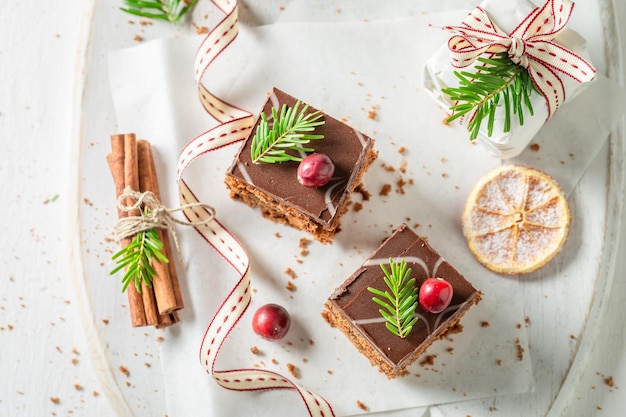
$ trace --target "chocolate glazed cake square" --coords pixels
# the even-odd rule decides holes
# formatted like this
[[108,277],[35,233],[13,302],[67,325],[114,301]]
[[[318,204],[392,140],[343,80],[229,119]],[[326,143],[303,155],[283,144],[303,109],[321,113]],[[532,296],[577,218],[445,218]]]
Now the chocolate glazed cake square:
[[[480,301],[481,295],[458,271],[447,262],[421,238],[404,224],[395,230],[352,276],[347,279],[328,299],[323,315],[330,325],[341,330],[361,353],[375,366],[390,379],[407,374],[407,367],[411,364],[436,340],[440,339],[449,331],[453,331],[461,318],[470,307]],[[418,319],[409,335],[404,338],[397,337],[386,328],[385,323],[378,310],[380,306],[371,300],[373,295],[367,288],[373,287],[383,291],[387,290],[380,264],[384,264],[388,268],[390,257],[396,263],[404,259],[408,267],[412,269],[411,277],[415,279],[418,287],[427,279],[431,277],[443,278],[453,286],[453,297],[449,306],[439,314],[431,313],[418,306],[415,313]]]
[[[323,139],[313,140],[305,146],[313,148],[315,152],[327,154],[334,163],[335,169],[333,177],[326,185],[316,188],[309,188],[300,184],[297,179],[298,162],[292,161],[280,163],[253,163],[251,156],[251,143],[260,120],[259,117],[249,136],[243,144],[226,174],[225,182],[230,191],[231,198],[242,201],[252,207],[259,207],[262,215],[272,220],[311,233],[315,239],[323,243],[331,243],[339,229],[341,216],[346,212],[351,193],[361,183],[362,177],[368,167],[377,157],[377,153],[373,148],[374,140],[340,121],[324,113],[322,117],[324,124],[316,127],[313,133],[325,135]],[[298,100],[274,87],[261,111],[270,118],[272,107],[279,111],[284,104],[292,108]],[[316,112],[316,108],[309,106],[307,113]]]

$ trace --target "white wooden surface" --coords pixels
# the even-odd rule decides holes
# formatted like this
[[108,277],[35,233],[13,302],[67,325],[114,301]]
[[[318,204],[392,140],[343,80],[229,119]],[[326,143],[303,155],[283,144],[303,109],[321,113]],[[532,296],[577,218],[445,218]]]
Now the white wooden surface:
[[[89,141],[80,136],[85,124],[111,126],[112,120],[80,120],[85,79],[94,62],[102,62],[108,49],[135,45],[134,34],[148,39],[167,34],[175,36],[194,30],[190,26],[173,30],[163,25],[129,27],[128,16],[116,11],[117,1],[99,1],[94,9],[92,1],[6,2],[0,15],[0,198],[2,204],[0,275],[0,367],[3,377],[0,387],[0,416],[91,415],[166,415],[166,408],[158,393],[158,347],[153,333],[139,335],[135,355],[137,363],[122,362],[106,364],[93,348],[98,334],[88,332],[93,317],[82,318],[84,301],[76,283],[80,253],[76,216],[90,203],[74,198],[82,180],[77,177],[78,143],[89,147]],[[597,338],[583,343],[588,359],[576,374],[566,378],[568,392],[557,398],[557,408],[565,415],[622,415],[626,405],[622,385],[626,384],[626,335],[623,324],[626,318],[625,297],[626,283],[621,279],[626,257],[626,246],[622,244],[611,296],[601,308],[607,312],[605,322],[589,324],[597,329]],[[524,416],[541,416],[547,413],[546,400],[559,393],[560,377],[545,391],[530,398],[504,399],[448,406],[433,410],[432,415],[489,415],[489,407],[504,409],[519,404]],[[540,312],[562,311],[566,320],[569,307],[581,301],[536,296],[543,290],[550,291],[550,284],[530,282],[525,294],[535,297],[530,303],[557,303],[556,307],[537,308],[530,328],[531,348],[554,336],[553,315],[541,320]],[[242,20],[252,24],[270,22],[281,14],[280,5],[288,7],[289,1],[279,2],[272,0],[256,6],[243,1]],[[555,369],[561,371],[571,358],[561,352],[552,352],[544,357],[533,358],[538,377],[549,379]],[[202,2],[194,14],[194,22],[208,26],[218,16],[209,1]],[[101,22],[111,28],[106,34],[92,40],[91,33],[99,8],[104,8],[113,21]],[[626,3],[615,0],[618,22],[626,17]],[[600,158],[591,169],[603,173],[606,163]],[[128,377],[120,374],[119,365],[134,369]],[[117,393],[128,399],[125,404],[111,402]],[[570,354],[576,353],[579,341],[572,338]],[[626,236],[626,226],[617,221],[621,237]],[[614,384],[610,387],[604,380],[610,377]],[[583,205],[586,196],[575,197]],[[626,35],[621,32],[621,42],[626,41]],[[112,132],[102,131],[105,138]]]

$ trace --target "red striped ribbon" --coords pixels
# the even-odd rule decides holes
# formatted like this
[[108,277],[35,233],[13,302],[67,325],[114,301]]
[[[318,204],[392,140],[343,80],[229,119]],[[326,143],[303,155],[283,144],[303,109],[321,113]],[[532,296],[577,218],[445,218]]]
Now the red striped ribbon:
[[[202,339],[200,350],[200,359],[201,363],[218,384],[227,389],[238,391],[246,391],[284,389],[293,389],[299,394],[310,416],[315,417],[326,417],[335,416],[332,408],[323,398],[285,377],[272,371],[259,369],[245,369],[215,370],[215,364],[222,345],[231,331],[241,318],[249,305],[251,299],[249,259],[244,246],[216,218],[208,223],[194,227],[206,242],[211,246],[233,267],[240,277],[222,303],[212,319]],[[217,120],[220,124],[190,141],[179,155],[177,177],[181,205],[200,202],[183,179],[184,171],[196,158],[245,139],[254,125],[253,115],[249,112],[232,105],[212,94],[203,84],[202,77],[207,68],[235,39],[238,33],[238,5],[236,0],[211,0],[225,14],[225,18],[206,36],[197,52],[195,62],[195,78],[201,102],[206,111]],[[193,206],[184,210],[184,214],[189,220],[199,221],[209,219],[212,214],[200,206]]]
[[456,34],[449,39],[448,45],[451,55],[451,63],[454,67],[461,68],[472,64],[481,54],[507,52],[514,62],[526,68],[534,83],[545,99],[548,107],[548,119],[565,101],[565,88],[561,77],[566,76],[580,83],[591,81],[595,77],[596,71],[592,65],[579,55],[554,42],[555,37],[565,28],[575,4],[570,0],[547,0],[543,7],[536,7],[509,35],[501,30],[490,18],[484,9],[479,6],[470,13],[460,26],[447,26],[443,28]]

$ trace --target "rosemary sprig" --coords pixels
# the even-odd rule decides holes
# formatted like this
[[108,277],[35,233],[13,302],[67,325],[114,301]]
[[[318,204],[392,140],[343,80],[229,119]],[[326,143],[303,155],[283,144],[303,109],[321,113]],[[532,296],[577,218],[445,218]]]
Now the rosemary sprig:
[[322,111],[307,113],[308,105],[299,110],[301,102],[297,101],[293,108],[283,104],[279,115],[276,108],[271,108],[273,121],[271,126],[265,113],[261,113],[261,119],[251,143],[251,157],[253,163],[277,163],[289,161],[302,161],[301,157],[289,154],[285,150],[293,150],[307,152],[312,152],[313,148],[306,148],[302,146],[313,140],[322,139],[324,135],[305,133],[314,131],[315,127],[324,124]]
[[378,296],[371,299],[382,307],[379,311],[381,315],[386,321],[385,325],[389,331],[402,338],[408,336],[418,319],[414,314],[418,304],[418,289],[415,283],[415,278],[410,278],[411,268],[408,268],[404,259],[398,264],[390,258],[389,261],[390,270],[387,270],[382,263],[380,266],[385,276],[384,281],[391,291],[382,291],[369,286],[367,290]]
[[148,287],[152,288],[152,282],[156,272],[150,263],[153,259],[161,263],[168,263],[169,261],[162,251],[163,247],[163,242],[161,241],[155,228],[153,228],[137,233],[134,237],[129,245],[123,248],[113,255],[112,259],[117,262],[117,266],[110,272],[111,276],[126,267],[126,271],[122,279],[122,293],[126,290],[131,281],[133,281],[137,292],[141,293],[141,281],[145,282]]
[[198,0],[123,0],[127,7],[120,7],[122,11],[141,17],[157,19],[168,21],[173,24],[177,24],[186,13],[196,4]]
[[502,107],[505,117],[503,130],[505,134],[510,131],[512,115],[517,115],[520,126],[524,124],[524,109],[532,116],[534,112],[530,98],[534,91],[539,93],[525,68],[512,62],[506,53],[495,54],[492,58],[478,58],[479,64],[475,66],[476,72],[458,71],[454,73],[460,82],[458,87],[451,87],[442,89],[443,93],[448,95],[455,104],[449,108],[454,113],[446,121],[450,122],[475,110],[475,114],[469,122],[470,140],[476,139],[484,120],[487,119],[487,133],[490,138],[493,133],[495,118],[498,107]]

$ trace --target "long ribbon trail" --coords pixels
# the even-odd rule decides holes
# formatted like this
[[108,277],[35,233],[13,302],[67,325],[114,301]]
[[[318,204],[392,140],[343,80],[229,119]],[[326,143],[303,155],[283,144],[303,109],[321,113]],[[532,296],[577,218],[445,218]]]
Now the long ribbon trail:
[[227,103],[211,93],[202,83],[203,74],[210,65],[235,39],[238,33],[238,6],[236,0],[213,0],[214,4],[225,14],[225,18],[211,31],[203,41],[197,53],[195,63],[195,77],[201,102],[206,111],[217,120],[220,124],[190,141],[181,152],[178,162],[177,178],[181,205],[186,207],[183,212],[189,221],[199,223],[194,228],[235,270],[240,277],[213,317],[202,339],[200,350],[200,359],[201,363],[218,384],[227,389],[238,391],[248,391],[282,389],[293,389],[299,394],[310,416],[315,417],[325,417],[334,416],[334,412],[326,400],[280,374],[268,370],[250,369],[216,370],[215,365],[221,347],[228,335],[243,315],[250,303],[251,298],[249,258],[242,244],[216,219],[210,211],[203,207],[183,178],[184,171],[196,158],[245,139],[254,125],[254,118],[251,113]]

